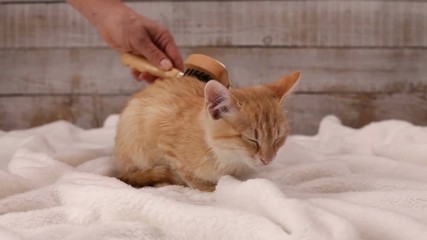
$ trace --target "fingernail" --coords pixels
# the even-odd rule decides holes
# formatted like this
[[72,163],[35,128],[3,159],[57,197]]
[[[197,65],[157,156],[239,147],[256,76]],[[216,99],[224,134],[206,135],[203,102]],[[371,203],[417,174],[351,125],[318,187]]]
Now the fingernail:
[[164,70],[168,70],[172,68],[173,67],[171,61],[167,59],[163,59],[160,63],[162,69]]

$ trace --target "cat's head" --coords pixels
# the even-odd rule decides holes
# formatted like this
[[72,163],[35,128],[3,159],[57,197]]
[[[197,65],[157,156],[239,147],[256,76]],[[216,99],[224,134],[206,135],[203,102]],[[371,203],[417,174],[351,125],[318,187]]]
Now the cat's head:
[[244,89],[228,89],[216,81],[209,81],[205,87],[205,108],[207,117],[206,132],[208,143],[215,153],[220,159],[231,161],[241,160],[253,168],[269,164],[274,158],[278,150],[285,142],[289,131],[287,119],[284,113],[283,104],[284,97],[288,94],[298,81],[300,76],[300,72],[295,72],[287,76],[282,78],[272,83]]

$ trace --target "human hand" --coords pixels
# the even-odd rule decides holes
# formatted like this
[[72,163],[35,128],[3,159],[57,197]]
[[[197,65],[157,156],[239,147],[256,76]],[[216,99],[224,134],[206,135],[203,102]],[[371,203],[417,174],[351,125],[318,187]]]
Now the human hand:
[[[105,41],[113,48],[123,53],[127,52],[145,57],[150,62],[154,65],[164,70],[170,70],[173,66],[183,71],[183,62],[173,38],[167,28],[145,17],[140,15],[122,4],[112,8],[103,11],[103,17],[98,17],[95,26]],[[151,84],[157,78],[147,73],[142,73],[132,68],[132,75],[139,80],[145,80]]]

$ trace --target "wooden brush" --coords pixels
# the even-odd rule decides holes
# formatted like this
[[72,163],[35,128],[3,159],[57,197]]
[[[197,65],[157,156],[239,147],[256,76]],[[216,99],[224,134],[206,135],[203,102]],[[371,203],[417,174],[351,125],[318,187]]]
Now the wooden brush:
[[184,63],[185,71],[184,73],[177,69],[173,68],[167,71],[160,69],[148,62],[145,58],[128,53],[126,53],[121,55],[121,60],[122,64],[128,67],[133,68],[141,72],[146,72],[157,77],[162,78],[172,78],[186,76],[192,77],[196,78],[201,81],[206,82],[213,79],[218,81],[228,88],[231,87],[230,81],[228,79],[228,73],[226,67],[222,63],[215,59],[205,55],[201,54],[192,54],[186,59]]
[[125,53],[121,55],[121,60],[122,64],[126,66],[137,70],[141,72],[145,72],[157,77],[162,78],[170,78],[179,77],[183,76],[183,73],[179,70],[175,68],[173,68],[167,71],[156,67],[146,60],[145,58],[128,53]]
[[184,76],[191,76],[196,78],[204,82],[214,79],[218,81],[228,88],[230,88],[231,84],[228,78],[228,72],[225,65],[213,58],[206,55],[200,54],[192,54],[185,60],[184,65],[185,69]]

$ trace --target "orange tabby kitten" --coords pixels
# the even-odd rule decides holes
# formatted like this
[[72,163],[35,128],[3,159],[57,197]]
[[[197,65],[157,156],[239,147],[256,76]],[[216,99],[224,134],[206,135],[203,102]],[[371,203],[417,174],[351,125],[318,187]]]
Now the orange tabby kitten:
[[115,150],[117,162],[122,175],[120,179],[134,186],[149,186],[166,183],[183,185],[206,191],[213,191],[219,178],[224,175],[230,175],[239,178],[255,169],[268,164],[272,161],[278,150],[284,143],[289,130],[282,106],[283,98],[298,81],[300,73],[296,72],[273,83],[242,89],[228,89],[218,82],[213,80],[205,84],[194,78],[188,77],[157,81],[131,98],[120,117],[118,125]]

